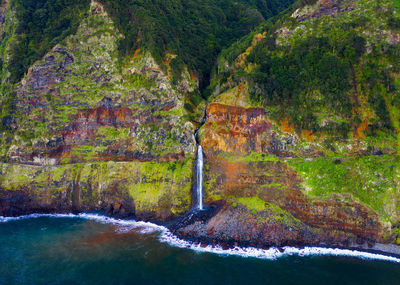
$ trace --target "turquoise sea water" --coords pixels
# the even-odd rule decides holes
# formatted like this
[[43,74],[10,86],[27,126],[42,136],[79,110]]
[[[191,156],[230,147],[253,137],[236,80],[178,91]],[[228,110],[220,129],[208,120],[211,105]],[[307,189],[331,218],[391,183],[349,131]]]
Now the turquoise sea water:
[[324,256],[284,256],[273,260],[196,251],[189,248],[172,246],[165,242],[160,242],[161,228],[149,226],[147,224],[107,223],[103,221],[76,217],[37,217],[14,220],[0,219],[0,284],[324,284],[400,284],[400,263],[386,261],[368,260],[352,257]]

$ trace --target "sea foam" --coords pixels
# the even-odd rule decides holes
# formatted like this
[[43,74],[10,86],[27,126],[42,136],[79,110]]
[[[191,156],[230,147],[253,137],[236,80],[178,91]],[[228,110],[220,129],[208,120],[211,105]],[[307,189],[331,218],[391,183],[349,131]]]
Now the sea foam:
[[4,217],[0,216],[0,223],[4,223],[27,219],[32,219],[44,217],[59,218],[80,218],[106,224],[112,224],[118,226],[117,232],[128,232],[133,230],[145,234],[159,232],[159,241],[175,247],[190,249],[199,252],[210,253],[227,256],[234,255],[249,258],[256,258],[274,260],[286,256],[310,256],[314,255],[325,256],[338,256],[351,257],[369,260],[376,260],[400,263],[400,258],[374,253],[345,249],[314,247],[307,247],[301,248],[290,247],[262,249],[251,247],[236,247],[229,249],[224,249],[218,245],[214,246],[198,244],[180,239],[167,229],[166,227],[147,222],[131,220],[126,220],[116,219],[96,214],[86,214],[33,214],[17,217]]

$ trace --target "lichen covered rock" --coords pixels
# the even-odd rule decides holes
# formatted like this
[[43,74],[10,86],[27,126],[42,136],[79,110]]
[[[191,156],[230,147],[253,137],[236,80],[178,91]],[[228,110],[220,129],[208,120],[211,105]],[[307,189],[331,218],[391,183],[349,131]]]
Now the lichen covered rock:
[[[210,218],[178,226],[176,230],[179,235],[194,240],[202,240],[208,242],[216,241],[221,243],[264,246],[302,245],[312,244],[343,246],[363,241],[374,242],[390,241],[393,237],[391,226],[387,224],[388,208],[383,205],[376,207],[372,199],[367,200],[360,192],[344,189],[332,192],[328,195],[309,195],[311,185],[303,182],[306,177],[300,170],[303,162],[323,160],[336,162],[319,144],[301,137],[296,132],[290,133],[269,117],[266,111],[260,107],[243,104],[244,100],[233,100],[224,93],[208,106],[206,122],[200,131],[200,142],[203,146],[205,157],[205,204],[214,207],[218,206],[219,212]],[[391,223],[395,225],[397,215],[392,215]],[[390,195],[391,189],[387,186],[385,195]],[[362,171],[370,171],[372,176],[373,170],[367,167]],[[324,177],[333,180],[334,172],[331,176]],[[390,166],[381,165],[383,169]],[[375,199],[383,199],[375,195]]]
[[132,55],[121,58],[118,49],[118,41],[122,37],[102,5],[93,0],[88,15],[82,22],[77,33],[66,38],[32,66],[17,87],[16,115],[18,120],[11,122],[15,125],[6,155],[8,164],[3,164],[0,175],[0,215],[16,215],[35,212],[61,212],[101,210],[111,215],[134,216],[139,219],[150,219],[165,220],[178,216],[190,208],[193,171],[193,161],[195,153],[194,125],[186,119],[188,115],[184,105],[186,93],[197,88],[196,82],[191,79],[187,71],[183,72],[181,82],[173,82],[168,70],[162,70],[147,50],[138,50]]
[[[91,13],[79,28],[77,34],[69,37],[62,43],[58,45],[41,60],[33,65],[17,89],[18,99],[18,110],[21,114],[14,142],[8,153],[10,160],[16,162],[42,164],[50,159],[55,164],[97,161],[126,161],[139,160],[144,161],[159,160],[168,161],[179,160],[186,156],[190,157],[194,151],[193,125],[184,119],[187,114],[184,108],[185,92],[197,87],[189,84],[174,85],[166,72],[159,67],[148,52],[138,50],[133,56],[125,58],[120,62],[117,46],[118,39],[122,36],[117,33],[113,23],[99,4],[93,2]],[[189,75],[184,73],[182,82]]]
[[126,217],[131,216],[143,220],[167,220],[178,216],[189,210],[191,205],[192,169],[193,162],[189,159],[181,162],[107,162],[72,164],[60,166],[37,166],[6,164],[1,164],[0,173],[0,215],[9,216],[40,212],[44,213],[82,211],[102,211],[113,216]]

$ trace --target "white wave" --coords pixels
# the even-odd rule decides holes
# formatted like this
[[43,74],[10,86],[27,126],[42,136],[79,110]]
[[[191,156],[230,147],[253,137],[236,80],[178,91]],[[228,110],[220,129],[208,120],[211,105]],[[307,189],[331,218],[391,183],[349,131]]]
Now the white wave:
[[322,255],[329,256],[342,256],[373,260],[389,261],[391,262],[400,263],[400,258],[397,258],[380,254],[358,251],[354,250],[312,247],[306,247],[301,249],[292,247],[284,247],[280,250],[276,248],[262,249],[251,247],[244,248],[236,247],[225,250],[218,245],[214,247],[210,245],[204,246],[200,244],[195,244],[178,238],[170,232],[166,232],[161,236],[160,240],[174,246],[182,248],[189,248],[197,251],[225,255],[235,255],[243,257],[249,257],[273,260],[286,256],[296,255],[301,256]]
[[28,215],[21,216],[15,217],[6,217],[0,216],[0,223],[4,223],[8,222],[21,220],[28,219],[33,219],[38,218],[45,217],[62,218],[77,217],[77,215],[71,214],[30,214]]
[[276,248],[262,249],[251,247],[241,248],[243,247],[236,247],[229,249],[224,249],[218,245],[214,246],[198,244],[180,239],[171,232],[166,227],[147,222],[131,220],[124,220],[111,218],[96,214],[33,214],[29,215],[16,217],[4,217],[0,216],[0,223],[8,222],[26,219],[31,219],[43,217],[62,218],[80,218],[106,224],[111,224],[119,226],[118,232],[128,232],[132,230],[136,230],[140,233],[146,234],[156,232],[160,232],[159,241],[179,248],[185,248],[201,252],[211,253],[225,256],[234,255],[248,258],[249,257],[273,260],[286,256],[310,256],[314,255],[323,256],[336,256],[353,257],[368,260],[376,260],[400,263],[400,258],[374,253],[345,249],[340,249],[316,247],[305,247],[300,249],[293,247],[285,247],[280,250]]
[[0,216],[0,222],[4,223],[7,222],[22,220],[27,219],[32,219],[45,217],[56,218],[80,218],[94,221],[105,224],[111,224],[128,227],[132,229],[143,228],[158,230],[162,230],[166,229],[166,228],[152,223],[132,220],[124,220],[112,218],[105,216],[97,214],[83,213],[79,214],[75,214],[69,213],[71,214],[33,214],[16,217],[4,217]]

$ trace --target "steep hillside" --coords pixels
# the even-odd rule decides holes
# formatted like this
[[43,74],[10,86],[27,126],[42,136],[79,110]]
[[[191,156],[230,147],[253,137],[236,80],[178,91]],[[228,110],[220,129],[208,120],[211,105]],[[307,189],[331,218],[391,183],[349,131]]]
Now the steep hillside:
[[202,85],[208,84],[208,76],[221,49],[228,46],[240,37],[245,35],[265,20],[276,14],[290,5],[294,0],[242,0],[238,1],[224,0],[209,0],[195,1],[191,0],[153,1],[121,0],[103,0],[101,1],[110,12],[119,30],[123,33],[124,37],[120,42],[119,50],[123,54],[132,53],[136,48],[143,47],[149,49],[156,60],[166,68],[165,56],[169,53],[177,56],[167,61],[172,66],[176,76],[180,76],[179,72],[185,66],[199,77]]
[[[207,84],[210,72],[221,49],[247,33],[267,18],[288,6],[293,0],[281,1],[219,1],[215,0],[197,1],[157,1],[147,2],[132,0],[127,1],[117,0],[100,1],[113,21],[112,33],[119,35],[115,39],[115,51],[113,60],[114,70],[120,71],[131,56],[141,54],[149,54],[161,71],[166,74],[174,85],[179,86],[183,74],[190,73],[191,81],[196,82],[198,88],[187,89],[184,106],[191,121],[201,121],[204,104],[200,90]],[[31,1],[11,0],[2,2],[0,11],[1,17],[0,73],[1,105],[0,113],[1,119],[0,130],[2,130],[0,156],[4,157],[11,139],[10,132],[15,128],[15,122],[18,117],[16,88],[34,62],[43,59],[44,55],[69,36],[76,33],[82,21],[92,12],[89,1],[61,0],[49,0]]]
[[56,0],[29,1],[11,0],[1,2],[1,126],[0,156],[2,160],[0,182],[0,214],[11,215],[39,211],[103,210],[110,214],[133,215],[140,219],[169,219],[189,210],[192,202],[191,192],[195,151],[195,122],[202,119],[205,103],[200,94],[199,83],[210,71],[220,49],[248,32],[267,17],[286,7],[291,1],[248,2],[218,1],[207,0],[202,3],[187,1],[161,1],[149,3],[141,1],[90,1]]
[[[185,225],[177,231],[184,236],[196,231],[193,237],[211,242],[216,240],[262,246],[266,244],[318,244],[323,243],[343,245],[372,241],[399,242],[400,180],[398,149],[399,123],[398,113],[399,107],[399,12],[393,1],[345,1],[322,0],[318,1],[299,1],[284,13],[271,20],[221,54],[210,90],[212,94],[207,110],[207,120],[198,133],[206,157],[205,184],[206,203],[220,205],[220,213],[208,220]],[[232,227],[226,225],[227,220],[236,225]]]
[[[389,0],[300,0],[276,17],[264,20],[286,8],[292,1],[211,0],[197,1],[160,1],[112,0],[90,1],[58,0],[28,1],[3,0],[0,9],[1,57],[0,215],[17,215],[34,212],[59,212],[101,210],[111,215],[134,216],[138,219],[163,221],[182,216],[171,226],[177,235],[196,241],[257,246],[311,245],[372,247],[374,243],[400,243],[400,160],[398,154],[400,143],[400,48],[400,6]],[[194,170],[197,142],[204,148],[204,200],[207,210],[188,214],[197,198],[192,188],[196,181]]]
[[102,209],[113,213],[134,214],[138,217],[166,219],[189,210],[191,202],[192,168],[195,151],[194,126],[186,119],[188,115],[184,107],[185,95],[197,88],[197,82],[185,71],[177,85],[172,82],[167,73],[162,70],[148,51],[144,50],[123,58],[119,58],[118,41],[121,36],[102,5],[93,0],[85,18],[81,21],[76,33],[68,36],[32,65],[20,83],[15,86],[16,99],[14,113],[3,119],[8,129],[4,131],[7,143],[2,145],[7,163],[2,165],[1,188],[2,214],[15,215],[22,212]]
[[[228,46],[238,38],[244,35],[268,18],[274,15],[291,4],[293,0],[278,1],[274,0],[266,1],[255,1],[243,0],[236,2],[228,0],[180,1],[157,1],[147,2],[132,0],[102,0],[101,2],[112,17],[116,27],[123,36],[119,39],[118,48],[121,57],[134,53],[137,48],[141,47],[151,51],[152,55],[163,68],[168,68],[164,61],[168,53],[176,55],[171,61],[174,66],[175,75],[179,76],[184,65],[189,66],[190,71],[196,72],[198,76],[208,73],[221,49]],[[15,83],[19,81],[32,63],[43,56],[48,50],[71,34],[75,33],[82,19],[88,15],[90,1],[62,0],[47,0],[33,1],[10,0],[2,2],[2,24],[6,23],[7,28],[3,36],[3,54],[5,45],[10,44],[8,55],[1,60],[10,73],[7,77],[11,82]]]
[[[2,81],[6,79],[13,83],[17,83],[24,75],[31,64],[35,61],[43,56],[49,49],[69,35],[75,33],[81,21],[89,10],[90,0],[81,1],[73,0],[41,0],[37,1],[29,0],[21,1],[10,0],[4,1],[2,5],[4,10],[8,5],[7,11],[3,18],[6,30],[2,36],[2,66],[3,74]],[[4,74],[4,72],[9,72],[9,74]]]
[[399,132],[398,117],[399,104],[398,100],[399,86],[398,81],[399,67],[399,13],[394,1],[334,1],[314,1],[315,4],[302,6],[298,3],[286,13],[275,19],[270,21],[259,30],[224,52],[219,61],[219,69],[214,84],[218,84],[220,92],[238,84],[242,81],[247,83],[252,101],[264,106],[275,120],[286,123],[299,131],[307,130],[315,139],[332,137],[349,138],[370,138],[386,140],[397,137]]

